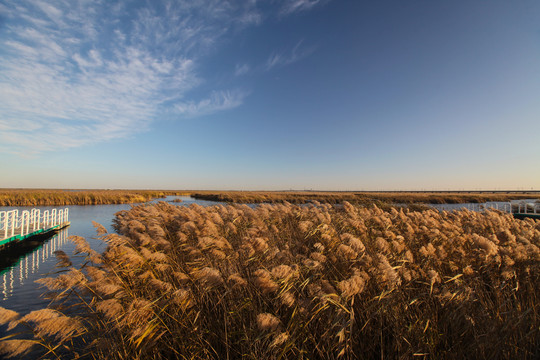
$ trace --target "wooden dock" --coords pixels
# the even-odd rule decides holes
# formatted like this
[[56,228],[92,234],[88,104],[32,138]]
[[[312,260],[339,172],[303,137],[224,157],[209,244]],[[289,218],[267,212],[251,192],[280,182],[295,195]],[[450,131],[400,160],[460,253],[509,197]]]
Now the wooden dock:
[[42,213],[40,209],[25,210],[21,212],[18,210],[0,211],[0,249],[10,245],[16,244],[22,241],[39,236],[46,236],[62,229],[70,225],[69,220],[69,208],[59,209],[46,210]]

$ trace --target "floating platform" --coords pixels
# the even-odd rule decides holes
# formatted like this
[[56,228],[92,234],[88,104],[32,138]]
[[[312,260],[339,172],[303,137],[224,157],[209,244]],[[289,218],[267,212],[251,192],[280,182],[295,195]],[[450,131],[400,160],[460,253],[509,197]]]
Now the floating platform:
[[70,225],[68,218],[68,208],[58,210],[54,209],[44,211],[42,216],[40,209],[25,210],[19,215],[19,210],[3,211],[0,212],[0,250],[12,245],[20,244],[30,239],[34,239],[48,237]]
[[57,225],[47,229],[40,229],[29,233],[24,235],[20,234],[5,238],[0,241],[0,250],[6,245],[10,244],[10,243],[23,241],[31,238],[42,237],[47,237],[53,235],[53,233],[57,232],[69,226],[71,222],[65,222],[65,223]]
[[526,218],[529,218],[536,219],[540,220],[540,214],[536,213],[513,213],[514,218],[522,220]]

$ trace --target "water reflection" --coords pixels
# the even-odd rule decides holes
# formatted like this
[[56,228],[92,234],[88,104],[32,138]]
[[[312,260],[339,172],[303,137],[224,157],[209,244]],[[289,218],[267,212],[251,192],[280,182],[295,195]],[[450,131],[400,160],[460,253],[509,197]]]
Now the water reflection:
[[13,290],[23,285],[27,279],[34,274],[39,273],[40,266],[46,262],[49,258],[54,257],[54,252],[62,247],[68,240],[68,228],[65,228],[56,235],[42,243],[31,249],[27,249],[25,254],[19,253],[13,264],[3,269],[0,273],[0,289],[2,300],[6,300],[13,295]]

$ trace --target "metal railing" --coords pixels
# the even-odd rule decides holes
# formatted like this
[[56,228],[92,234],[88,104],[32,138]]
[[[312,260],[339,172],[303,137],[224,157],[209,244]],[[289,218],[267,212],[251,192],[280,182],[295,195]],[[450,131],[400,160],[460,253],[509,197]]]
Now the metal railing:
[[487,210],[491,209],[492,210],[499,210],[505,212],[511,213],[512,211],[512,205],[510,202],[506,203],[495,202],[489,203],[491,202],[487,202],[485,203],[480,205],[483,210]]
[[19,210],[0,211],[0,239],[19,235],[23,236],[42,229],[45,230],[68,222],[69,214],[69,208],[46,210],[42,214],[40,209],[34,209],[29,210],[23,210],[19,215]]
[[467,210],[471,211],[480,212],[488,210],[496,210],[512,214],[518,214],[533,215],[540,214],[540,202],[526,201],[514,201],[510,202],[491,202],[479,203],[457,204],[433,204],[432,207],[441,211]]
[[493,203],[488,202],[480,205],[480,209],[486,210],[490,209],[499,210],[504,212],[522,214],[540,214],[540,203],[536,202],[518,201],[520,202],[516,202],[500,203],[495,202]]
[[512,211],[521,214],[540,214],[540,203],[534,202],[536,203],[524,202],[520,202],[516,204],[514,204],[513,209],[516,209],[516,211]]

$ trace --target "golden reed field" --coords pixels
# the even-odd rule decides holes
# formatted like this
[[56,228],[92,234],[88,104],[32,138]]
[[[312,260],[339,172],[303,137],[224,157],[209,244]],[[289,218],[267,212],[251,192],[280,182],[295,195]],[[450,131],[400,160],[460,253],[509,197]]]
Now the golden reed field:
[[122,204],[141,203],[171,195],[189,195],[197,199],[207,200],[231,203],[285,203],[302,204],[314,201],[336,204],[346,201],[356,204],[367,205],[377,203],[380,207],[395,204],[410,204],[479,203],[490,201],[506,201],[524,199],[540,199],[540,195],[536,193],[516,192],[499,193],[463,192],[454,193],[434,192],[423,193],[413,192],[364,192],[312,191],[202,191],[180,190],[77,190],[43,189],[0,189],[0,206],[52,206]]
[[358,207],[346,202],[342,207],[316,203],[305,206],[283,204],[249,207],[245,205],[177,207],[163,202],[153,205],[142,205],[117,214],[115,226],[119,234],[106,234],[103,226],[95,225],[109,248],[102,254],[95,253],[83,238],[73,237],[78,252],[88,258],[83,268],[73,268],[67,254],[57,253],[59,265],[65,267],[58,277],[40,280],[51,292],[52,306],[22,316],[8,309],[0,309],[0,321],[16,331],[26,330],[34,337],[16,340],[25,334],[4,339],[0,344],[1,353],[16,357],[36,348],[46,354],[44,358],[125,359],[532,359],[540,357],[540,221],[515,219],[510,215],[495,211],[477,212],[464,211],[451,212],[395,210],[384,211],[377,207]]
[[111,204],[140,203],[163,197],[167,195],[178,195],[183,192],[169,191],[141,190],[62,190],[40,189],[0,189],[0,206],[54,206],[77,205],[98,205]]
[[198,191],[189,193],[193,197],[199,199],[224,202],[239,203],[285,203],[302,204],[313,201],[335,204],[339,204],[345,201],[355,204],[369,205],[375,203],[379,205],[392,204],[446,204],[481,203],[493,201],[507,202],[511,200],[530,199],[540,200],[540,195],[536,192],[491,192],[487,191],[451,192],[368,192],[311,191]]

